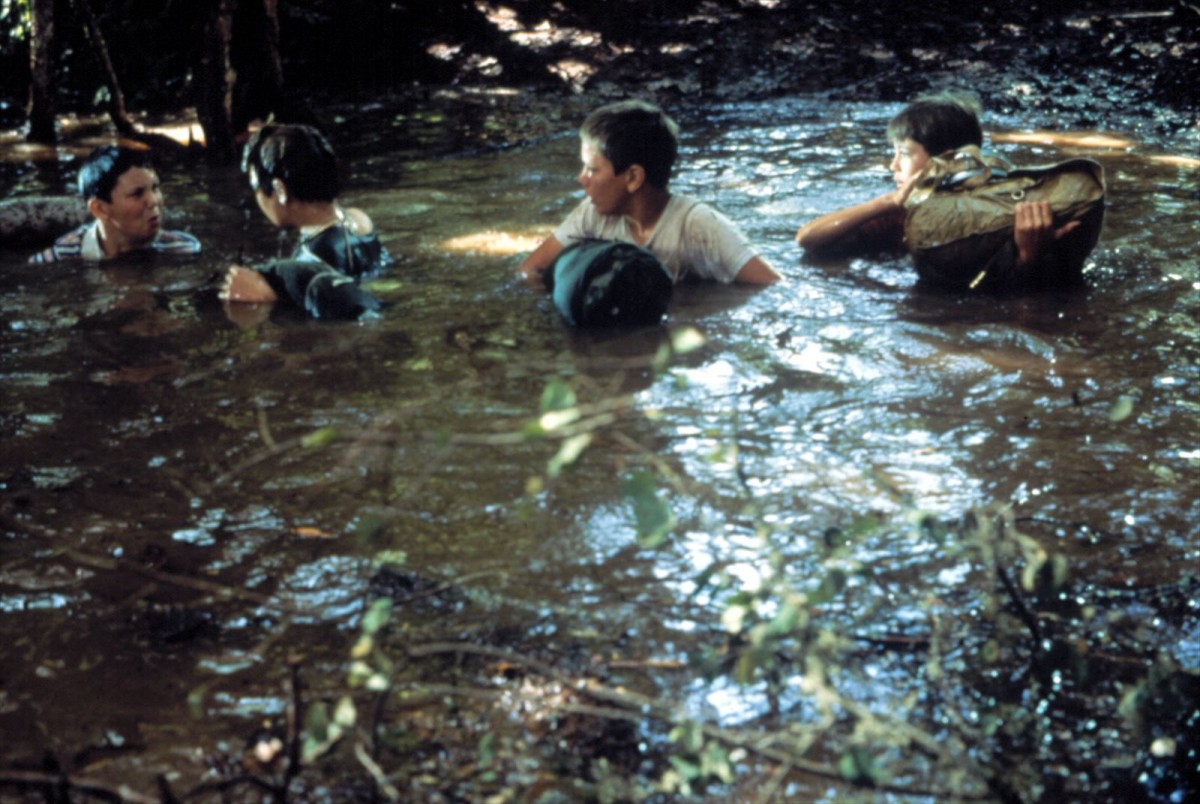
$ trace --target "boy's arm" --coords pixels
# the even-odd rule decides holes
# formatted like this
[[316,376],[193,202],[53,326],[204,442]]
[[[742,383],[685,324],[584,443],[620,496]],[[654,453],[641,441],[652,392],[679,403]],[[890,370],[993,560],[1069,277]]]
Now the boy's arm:
[[866,202],[829,213],[809,222],[800,228],[796,235],[796,242],[803,250],[817,252],[845,244],[851,239],[860,234],[863,226],[872,221],[892,215],[903,214],[903,207],[895,202],[895,193],[889,193]]
[[540,245],[523,260],[520,266],[520,271],[523,279],[528,285],[545,289],[544,276],[545,271],[550,268],[560,253],[564,250],[564,246],[552,235],[544,240]]
[[832,212],[818,218],[801,227],[797,232],[796,241],[801,248],[810,251],[820,251],[847,244],[848,239],[869,234],[862,229],[868,223],[891,216],[903,216],[905,203],[921,176],[917,174],[909,179],[896,190],[863,203]]
[[751,285],[765,285],[772,284],[780,280],[781,276],[765,261],[761,258],[756,256],[743,265],[734,278],[734,282]]

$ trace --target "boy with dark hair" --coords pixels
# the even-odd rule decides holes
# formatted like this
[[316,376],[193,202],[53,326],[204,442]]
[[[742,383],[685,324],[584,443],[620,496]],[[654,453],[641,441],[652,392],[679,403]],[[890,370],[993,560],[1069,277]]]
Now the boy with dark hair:
[[578,178],[587,196],[566,220],[521,263],[521,272],[529,284],[543,284],[543,275],[566,248],[578,241],[594,239],[634,243],[651,251],[666,267],[676,282],[688,276],[719,281],[761,285],[776,282],[780,278],[725,216],[693,198],[672,194],[667,187],[678,152],[678,128],[674,121],[653,104],[632,100],[606,105],[591,113],[580,128],[582,170]]
[[[890,166],[897,189],[863,203],[831,212],[804,225],[797,232],[796,241],[803,249],[816,253],[884,249],[899,250],[903,248],[905,205],[924,169],[934,157],[943,156],[965,147],[982,145],[983,135],[979,120],[980,107],[974,96],[962,93],[944,92],[916,99],[890,121],[887,131],[894,148],[894,156]],[[1049,201],[1016,203],[1014,210],[1015,273],[1027,273],[1042,259],[1052,259],[1053,244],[1079,227],[1082,223],[1076,219],[1056,228]],[[1063,275],[1077,271],[1078,266],[1071,266]]]
[[358,285],[359,279],[380,273],[394,262],[379,240],[371,219],[360,209],[341,207],[338,202],[339,188],[335,155],[326,138],[311,126],[271,124],[255,132],[244,148],[243,167],[261,211],[277,228],[298,230],[301,238],[289,259],[270,262],[258,270],[236,265],[230,267],[218,296],[226,301],[244,303],[273,303],[281,299],[319,319],[356,319],[379,308],[380,302]]
[[200,242],[190,234],[162,229],[164,213],[163,198],[158,175],[146,151],[110,145],[95,148],[81,165],[78,177],[79,191],[93,220],[58,238],[52,246],[32,256],[29,262],[42,264],[75,259],[98,261],[140,250],[174,254],[194,254],[200,251]]

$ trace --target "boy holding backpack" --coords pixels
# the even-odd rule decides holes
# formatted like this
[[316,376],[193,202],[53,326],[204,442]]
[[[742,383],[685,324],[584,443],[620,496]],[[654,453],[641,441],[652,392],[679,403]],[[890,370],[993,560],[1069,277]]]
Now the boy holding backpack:
[[[896,190],[860,204],[831,212],[800,227],[795,240],[805,251],[822,254],[901,249],[905,247],[905,223],[915,205],[910,197],[935,157],[951,158],[958,149],[981,146],[983,138],[977,101],[971,96],[947,92],[916,99],[890,121],[887,132],[895,151],[891,164]],[[983,289],[1013,290],[1079,283],[1083,260],[1094,245],[1102,211],[1085,220],[1077,217],[1056,226],[1050,201],[1019,201],[1012,206],[1011,240],[998,246],[994,254],[979,257],[977,265],[963,259],[958,275],[922,275],[937,284],[972,289],[982,284]]]
[[704,279],[759,285],[771,284],[781,278],[758,254],[728,218],[707,205],[687,196],[671,194],[667,186],[678,151],[678,126],[655,105],[631,99],[598,108],[587,117],[580,131],[582,168],[578,178],[587,196],[565,221],[521,263],[521,272],[528,283],[541,286],[558,257],[572,244],[590,240],[621,241],[646,248],[663,263],[675,283],[687,276]]

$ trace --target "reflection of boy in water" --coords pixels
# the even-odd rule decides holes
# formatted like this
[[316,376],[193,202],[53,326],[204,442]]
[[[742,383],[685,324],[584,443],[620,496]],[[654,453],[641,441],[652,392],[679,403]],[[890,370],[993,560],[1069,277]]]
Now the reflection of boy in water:
[[258,205],[268,219],[278,228],[299,230],[300,240],[289,259],[270,262],[256,270],[237,265],[230,266],[219,294],[225,301],[248,303],[288,302],[317,318],[354,319],[379,308],[379,301],[359,286],[358,279],[380,273],[393,261],[379,241],[370,218],[359,209],[341,207],[338,203],[339,185],[334,152],[325,137],[312,127],[295,125],[267,125],[254,134],[244,148],[243,165]]
[[146,151],[109,145],[96,148],[83,162],[78,175],[79,191],[93,220],[58,238],[52,246],[32,256],[29,262],[46,263],[77,259],[98,261],[141,250],[177,254],[194,254],[200,251],[200,243],[189,233],[162,230],[164,208],[159,179]]
[[641,101],[625,101],[601,107],[588,116],[580,130],[582,167],[578,179],[587,197],[562,224],[523,261],[520,269],[529,284],[542,285],[542,275],[565,248],[577,240],[596,239],[631,242],[649,249],[668,267],[677,282],[686,275],[728,283],[769,284],[780,278],[725,216],[695,199],[671,193],[666,187],[677,155],[677,124],[657,107]]
[[[826,214],[802,226],[796,234],[797,243],[804,249],[817,254],[875,249],[903,249],[905,203],[930,159],[970,145],[982,146],[983,137],[977,100],[969,95],[945,92],[913,101],[889,122],[887,133],[895,151],[890,167],[897,189],[866,202]],[[1018,202],[1014,209],[1015,270],[1019,273],[1036,265],[1054,243],[1081,225],[1081,220],[1075,220],[1055,229],[1050,202]]]

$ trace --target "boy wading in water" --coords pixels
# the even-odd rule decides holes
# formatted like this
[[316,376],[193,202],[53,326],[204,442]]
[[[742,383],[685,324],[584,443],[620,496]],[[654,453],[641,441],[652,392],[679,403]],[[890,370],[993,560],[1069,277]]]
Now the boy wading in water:
[[257,270],[233,264],[228,270],[218,296],[227,302],[261,304],[283,303],[323,319],[356,319],[379,309],[380,301],[359,286],[358,280],[381,273],[394,262],[379,240],[370,218],[358,208],[344,208],[338,203],[339,187],[335,156],[327,140],[313,127],[294,125],[267,125],[254,134],[244,148],[243,165],[260,210],[275,227],[298,230],[300,239],[289,259],[270,262]]
[[95,148],[81,165],[78,177],[79,190],[92,220],[59,237],[52,246],[32,256],[28,262],[42,264],[73,260],[102,261],[132,252],[143,251],[172,254],[196,254],[202,249],[199,240],[187,233],[162,229],[165,211],[159,177],[146,151],[110,145]]
[[[983,145],[978,104],[971,95],[945,92],[915,100],[889,122],[887,133],[894,149],[890,166],[896,189],[868,201],[828,213],[800,227],[795,239],[802,249],[815,254],[843,254],[874,250],[903,250],[904,244],[905,204],[922,173],[933,157],[951,154],[962,147]],[[1015,204],[1013,234],[1014,256],[1007,285],[1038,284],[1052,273],[1062,283],[1078,281],[1084,255],[1077,249],[1059,249],[1055,246],[1082,226],[1076,219],[1056,228],[1049,201],[1023,202]]]
[[678,152],[678,126],[656,106],[633,99],[601,107],[588,116],[580,129],[582,169],[578,177],[587,197],[564,222],[521,263],[521,274],[530,285],[543,285],[543,275],[563,250],[576,241],[594,239],[628,242],[647,248],[665,265],[676,282],[686,277],[759,285],[770,284],[780,279],[729,219],[711,207],[692,198],[671,193],[667,186]]

